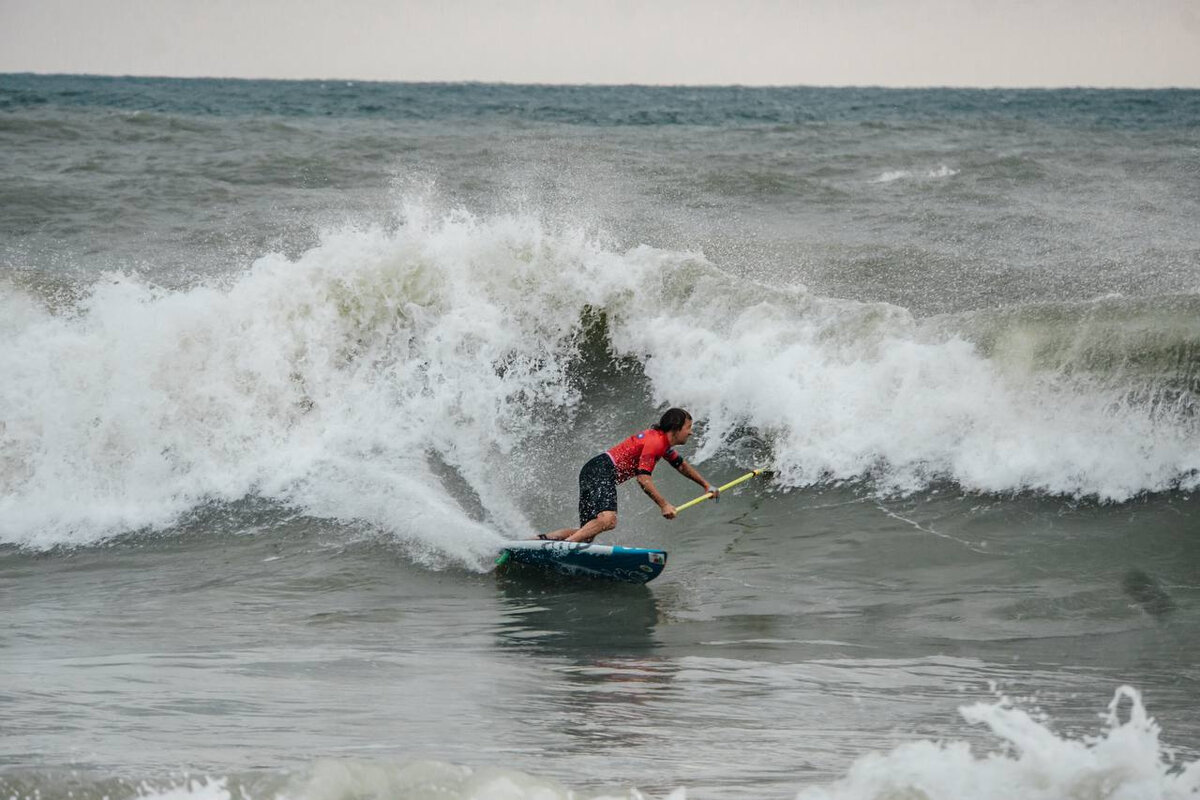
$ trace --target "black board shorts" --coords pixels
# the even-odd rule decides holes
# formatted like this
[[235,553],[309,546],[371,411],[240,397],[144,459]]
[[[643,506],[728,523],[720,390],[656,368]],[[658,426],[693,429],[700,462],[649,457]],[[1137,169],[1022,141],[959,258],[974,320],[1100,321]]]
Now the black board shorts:
[[617,477],[615,465],[606,453],[601,453],[584,464],[579,473],[579,486],[580,490],[579,505],[580,527],[585,525],[604,511],[617,512]]

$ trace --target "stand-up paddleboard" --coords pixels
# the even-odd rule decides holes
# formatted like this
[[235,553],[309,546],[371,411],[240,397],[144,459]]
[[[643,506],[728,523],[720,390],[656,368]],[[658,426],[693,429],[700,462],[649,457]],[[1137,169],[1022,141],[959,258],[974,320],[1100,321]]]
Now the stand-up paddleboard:
[[497,567],[501,569],[512,563],[537,567],[563,574],[641,584],[652,580],[663,571],[667,558],[667,552],[663,550],[601,545],[577,542],[530,540],[509,543],[500,550]]
[[[665,550],[636,548],[543,540],[527,540],[510,543],[501,548],[496,562],[497,570],[503,569],[513,563],[536,567],[566,575],[592,577],[639,584],[648,582],[658,576],[666,566],[667,554]],[[676,508],[677,513],[697,505],[757,475],[768,474],[765,469],[757,468]]]

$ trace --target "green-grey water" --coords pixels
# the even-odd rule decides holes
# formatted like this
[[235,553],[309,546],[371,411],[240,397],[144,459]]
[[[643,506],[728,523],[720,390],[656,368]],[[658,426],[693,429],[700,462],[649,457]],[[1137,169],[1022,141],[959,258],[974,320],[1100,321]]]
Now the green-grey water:
[[[1182,797],[1197,792],[1197,449],[1198,93],[486,86],[201,81],[0,75],[0,597],[0,787],[5,797],[344,798],[634,796],[753,797]],[[667,404],[690,408],[700,431],[684,454],[717,483],[764,464],[774,472],[666,522],[636,490],[621,489],[620,525],[605,541],[669,549],[667,572],[644,588],[491,572],[500,543],[567,524],[574,515],[576,470],[589,456],[652,422]],[[662,466],[654,478],[675,503],[696,488]]]

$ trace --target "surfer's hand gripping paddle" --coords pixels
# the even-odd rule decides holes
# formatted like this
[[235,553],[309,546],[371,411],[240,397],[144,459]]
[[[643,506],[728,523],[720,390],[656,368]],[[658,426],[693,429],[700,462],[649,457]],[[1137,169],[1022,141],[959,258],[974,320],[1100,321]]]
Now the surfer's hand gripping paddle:
[[714,491],[707,492],[702,495],[675,508],[677,514],[688,508],[694,506],[751,478],[768,471],[762,468],[751,471],[719,487]]

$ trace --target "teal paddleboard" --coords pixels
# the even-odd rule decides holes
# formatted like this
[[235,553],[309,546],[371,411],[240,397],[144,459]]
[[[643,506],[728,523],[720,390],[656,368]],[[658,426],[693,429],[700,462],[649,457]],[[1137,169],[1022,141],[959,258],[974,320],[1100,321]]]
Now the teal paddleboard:
[[509,543],[501,548],[496,564],[499,569],[514,563],[539,568],[567,575],[641,584],[656,578],[666,566],[667,554],[665,550],[602,545],[576,542],[532,540]]

